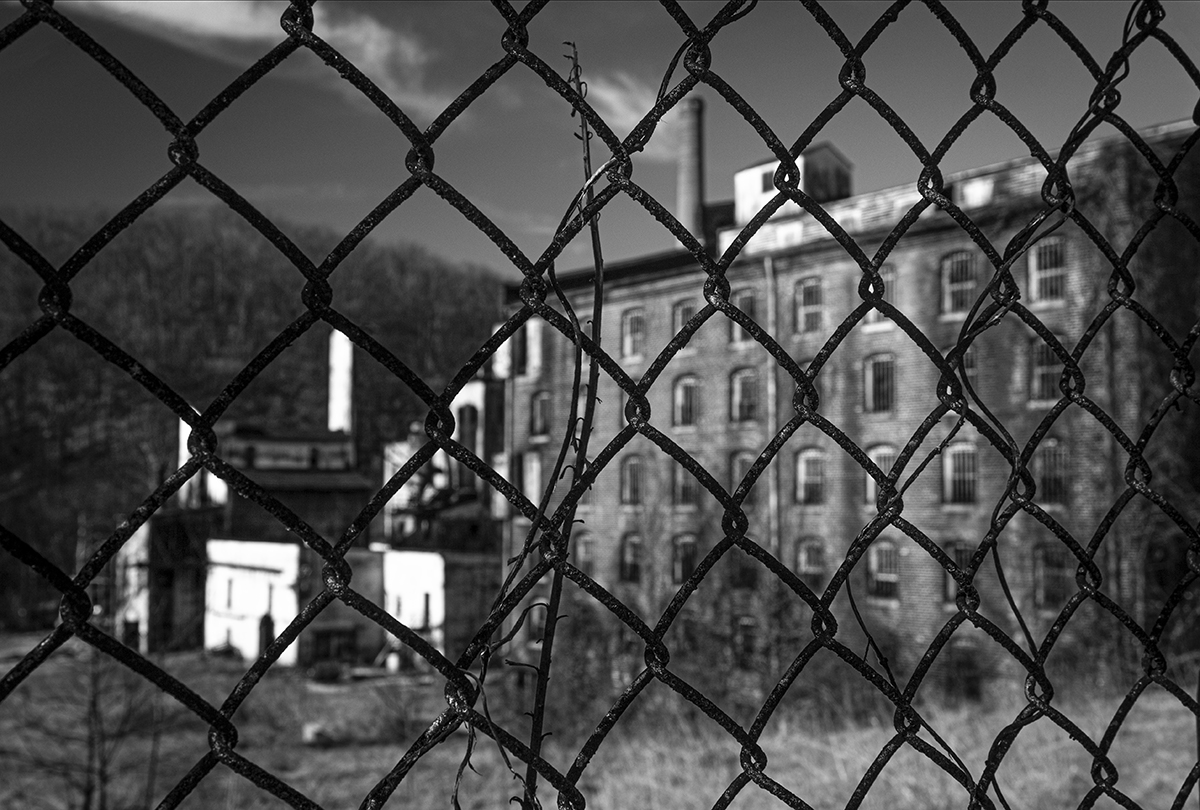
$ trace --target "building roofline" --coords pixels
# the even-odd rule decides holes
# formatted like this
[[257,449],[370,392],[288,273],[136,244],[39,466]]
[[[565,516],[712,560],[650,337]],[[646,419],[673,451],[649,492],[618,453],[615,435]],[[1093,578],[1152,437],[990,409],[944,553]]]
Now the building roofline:
[[331,431],[317,427],[286,427],[282,430],[277,430],[270,426],[256,420],[239,421],[235,419],[220,422],[216,428],[218,435],[224,438],[263,442],[334,442],[345,443],[352,439],[351,434],[345,431]]
[[[680,248],[605,264],[605,281],[619,281],[651,273],[657,278],[667,278],[679,271],[688,272],[696,269],[698,264],[691,252]],[[1037,161],[1032,155],[1021,155],[991,164],[958,171],[945,175],[944,182],[955,182],[979,176],[994,174]],[[1195,124],[1186,118],[1135,130],[1141,138],[1151,143],[1166,136],[1193,128]],[[837,207],[852,206],[857,202],[878,195],[916,190],[915,183],[891,186],[860,193],[829,204]],[[563,289],[577,288],[589,283],[594,272],[591,266],[568,271],[557,276]],[[1081,149],[1124,139],[1123,133],[1115,132],[1086,140]],[[924,230],[941,226],[937,223],[914,223],[914,229]],[[519,283],[508,286],[508,299],[516,300]],[[794,250],[774,251],[772,255],[805,251],[807,244]],[[771,222],[782,222],[806,216],[802,213],[796,217],[781,218],[771,217]],[[734,266],[754,258],[747,256],[734,261]],[[747,169],[776,160],[772,157],[763,163],[749,164]],[[822,142],[809,149],[827,145],[836,150],[830,143]],[[1056,158],[1061,150],[1049,151],[1051,158]],[[865,233],[855,238],[870,237]]]
[[[676,269],[696,267],[696,260],[692,253],[681,248],[604,264],[604,282],[617,281],[644,273],[664,274]],[[584,267],[557,274],[560,285],[564,288],[578,287],[590,283],[595,269],[591,267]],[[514,299],[520,286],[520,281],[508,285],[508,298]]]
[[[660,280],[700,270],[699,264],[690,252],[681,249],[648,257],[630,259],[605,266],[605,283],[618,282],[646,275]],[[768,252],[777,259],[839,246],[832,238],[810,241]],[[560,285],[566,292],[590,285],[593,268],[583,268],[558,275]],[[918,220],[906,233],[913,234],[957,228],[957,224],[948,217],[931,220]],[[894,223],[888,226],[857,232],[854,238],[868,240],[888,235],[894,227]],[[764,253],[743,253],[731,263],[730,269],[741,267],[761,260]],[[509,301],[517,301],[520,284],[516,283],[508,287]],[[781,222],[803,218],[806,214],[796,216],[770,221]],[[976,216],[977,222],[987,220]]]
[[[1018,166],[1038,162],[1036,157],[1026,154],[984,165],[960,170],[944,175],[944,181],[954,181],[987,174],[992,174]],[[1180,119],[1135,130],[1136,134],[1144,140],[1152,144],[1155,140],[1179,131],[1195,128],[1196,124],[1188,119]],[[1094,147],[1120,140],[1127,140],[1122,132],[1113,132],[1085,140],[1076,154],[1080,153],[1084,147]],[[908,187],[901,185],[886,187],[854,196],[865,196]],[[1061,154],[1061,149],[1047,150],[1050,157],[1055,160]]]
[[309,468],[296,470],[252,468],[241,471],[248,477],[268,492],[289,491],[373,491],[375,486],[372,480],[354,470],[330,470]]
[[[822,141],[811,145],[801,154],[805,154],[823,149],[827,149],[832,152],[842,161],[849,166],[853,167],[853,162],[848,159],[831,141]],[[762,166],[773,163],[779,163],[778,159],[773,154],[765,157],[757,161],[745,165],[735,171],[736,174],[746,170]]]

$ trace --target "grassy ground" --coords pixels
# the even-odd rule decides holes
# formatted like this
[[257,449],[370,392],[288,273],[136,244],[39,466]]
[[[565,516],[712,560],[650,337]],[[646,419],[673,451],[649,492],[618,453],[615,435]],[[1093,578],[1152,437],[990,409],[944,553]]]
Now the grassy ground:
[[[0,709],[0,808],[78,808],[87,770],[87,730],[98,722],[87,714],[86,687],[99,687],[110,756],[109,809],[124,810],[153,806],[208,747],[206,726],[139,682],[110,669],[97,681],[87,649],[71,648],[29,678]],[[399,678],[328,686],[311,685],[295,673],[282,672],[266,678],[235,717],[241,736],[238,751],[327,808],[354,808],[401,755],[423,721],[444,704],[439,689]],[[667,810],[710,806],[740,771],[738,746],[711,724],[668,713],[652,722],[645,711],[632,722],[618,725],[579,783],[590,808],[652,807]],[[761,740],[769,761],[766,772],[817,808],[845,807],[866,770],[895,732],[887,718],[841,729],[793,715],[773,722]],[[1118,734],[1111,755],[1120,775],[1116,786],[1143,808],[1169,808],[1196,758],[1196,719],[1165,691],[1154,687],[1143,696]],[[1090,756],[1044,718],[1022,732],[999,772],[1006,799],[1013,808],[1077,807],[1092,784]],[[879,775],[862,806],[882,810],[965,808],[969,799],[962,787],[910,746],[903,746]],[[1015,695],[995,697],[986,707],[925,708],[927,718],[977,776],[994,737],[1021,707]],[[388,807],[446,809],[467,738],[461,732],[422,759],[398,789]],[[490,742],[480,742],[459,798],[465,810],[500,807],[521,791]],[[286,805],[220,765],[182,805],[191,808],[280,808]],[[242,670],[236,662],[182,655],[164,662],[166,667],[215,703],[226,695]],[[1066,695],[1061,708],[1095,739],[1100,738],[1119,700]],[[734,802],[734,808],[779,808],[779,801],[751,783]],[[305,746],[301,739],[304,725],[318,723],[329,747]],[[576,752],[550,739],[550,760],[565,770]],[[555,807],[554,791],[542,789],[543,806]],[[1118,806],[1101,797],[1095,807]],[[1185,807],[1200,806],[1192,795]],[[658,690],[667,705],[674,699]]]

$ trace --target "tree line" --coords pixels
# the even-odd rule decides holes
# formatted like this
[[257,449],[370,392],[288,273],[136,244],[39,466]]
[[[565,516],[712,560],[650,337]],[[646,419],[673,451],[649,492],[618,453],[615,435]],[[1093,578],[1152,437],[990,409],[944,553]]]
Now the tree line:
[[[307,309],[300,298],[307,279],[267,240],[230,210],[215,207],[156,210],[143,215],[92,259],[71,282],[71,313],[136,359],[199,410],[203,410],[250,360]],[[67,331],[57,327],[0,371],[0,524],[71,573],[79,552],[100,543],[176,467],[177,417],[126,373]],[[436,391],[442,389],[488,335],[500,314],[502,281],[487,268],[451,263],[416,245],[363,242],[330,275],[334,307],[380,341]],[[221,418],[283,431],[323,428],[326,422],[328,325],[318,323],[293,343],[256,378]],[[354,382],[355,439],[360,460],[375,460],[383,442],[403,438],[411,421],[423,419],[428,409],[410,389],[365,353],[356,350]],[[108,220],[101,211],[17,211],[0,212],[0,218],[58,268]],[[0,566],[0,627],[39,627],[54,619],[59,595],[12,558]],[[7,248],[0,248],[0,345],[6,345],[43,314],[38,302],[44,283],[35,271]],[[279,226],[317,264],[338,236],[322,228]]]

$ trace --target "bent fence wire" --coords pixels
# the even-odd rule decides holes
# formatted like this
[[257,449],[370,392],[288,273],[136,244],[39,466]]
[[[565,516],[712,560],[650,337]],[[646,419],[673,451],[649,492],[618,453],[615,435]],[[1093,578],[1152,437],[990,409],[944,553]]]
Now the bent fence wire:
[[[65,330],[124,371],[190,427],[189,459],[142,502],[73,576],[48,561],[34,542],[0,527],[0,547],[61,591],[61,624],[0,680],[0,703],[72,636],[80,639],[152,682],[208,724],[210,747],[160,805],[176,807],[220,764],[297,808],[318,805],[238,751],[238,709],[287,646],[335,599],[361,613],[420,655],[445,679],[446,707],[366,796],[362,807],[381,807],[420,759],[464,725],[528,765],[523,806],[537,806],[536,778],[554,787],[561,807],[582,808],[586,798],[578,787],[594,755],[637,695],[657,680],[719,724],[741,746],[740,771],[712,806],[727,807],[742,791],[762,789],[797,809],[810,806],[776,780],[758,738],[786,692],[814,653],[827,648],[895,705],[895,734],[863,777],[848,804],[858,806],[896,750],[908,745],[961,784],[970,807],[1008,806],[996,774],[1021,730],[1037,719],[1055,723],[1091,756],[1093,785],[1079,806],[1089,806],[1103,795],[1132,808],[1107,752],[1133,704],[1149,685],[1158,683],[1198,718],[1200,707],[1187,687],[1170,679],[1159,643],[1164,624],[1200,571],[1200,534],[1151,483],[1142,452],[1164,414],[1184,396],[1200,403],[1189,353],[1200,335],[1199,325],[1178,342],[1132,297],[1136,284],[1127,266],[1142,240],[1164,218],[1173,217],[1200,241],[1200,226],[1178,209],[1174,171],[1200,136],[1193,131],[1169,163],[1162,163],[1116,112],[1130,55],[1151,38],[1160,41],[1200,88],[1200,71],[1163,28],[1164,10],[1155,0],[1132,3],[1120,48],[1101,66],[1043,2],[1024,2],[1024,16],[989,56],[982,53],[941,3],[925,1],[976,67],[970,105],[933,151],[928,151],[897,113],[868,86],[862,58],[906,2],[885,13],[855,44],[815,0],[802,3],[842,53],[840,92],[792,144],[783,143],[753,108],[711,66],[709,43],[756,4],[733,0],[702,28],[676,2],[662,0],[663,11],[679,25],[679,47],[655,105],[625,139],[618,138],[580,93],[575,70],[566,80],[531,48],[527,27],[547,2],[534,0],[519,10],[500,0],[493,5],[508,25],[502,40],[505,53],[423,131],[381,90],[314,32],[311,1],[295,0],[281,17],[282,41],[188,121],[181,120],[151,89],[49,1],[25,0],[26,12],[0,32],[0,50],[42,25],[57,31],[121,82],[170,132],[173,168],[109,221],[60,267],[54,267],[14,230],[0,221],[0,240],[44,281],[40,317],[0,351],[0,370],[56,329]],[[878,269],[897,241],[930,205],[942,207],[989,258],[994,271],[947,355],[929,354],[942,373],[936,393],[942,410],[924,422],[903,453],[913,471],[905,482],[885,478],[861,449],[816,413],[818,390],[782,347],[730,301],[726,270],[779,205],[791,200],[818,220],[863,270],[862,305],[828,337],[830,351],[847,338],[868,310],[878,305],[920,344],[921,331],[883,299]],[[324,587],[248,670],[222,704],[217,706],[95,625],[87,587],[138,528],[202,468],[269,512],[325,560]],[[264,235],[303,276],[306,311],[237,375],[201,413],[129,354],[72,313],[71,283],[108,244],[185,178],[192,177]],[[324,538],[224,459],[213,427],[228,407],[288,344],[322,320],[339,330],[411,388],[428,407],[427,441],[336,539]],[[1000,566],[997,537],[1014,514],[1034,511],[1028,462],[1045,429],[1022,448],[975,395],[962,367],[967,346],[1003,319],[1016,317],[1030,324],[1064,362],[1061,408],[1074,403],[1092,413],[1129,454],[1124,491],[1092,541],[1083,546],[1052,519],[1048,524],[1077,561],[1076,590],[1040,645],[1017,617],[1025,638],[1016,640],[983,614],[973,579],[990,554]],[[412,144],[405,163],[411,176],[389,195],[318,265],[204,163],[195,139],[251,86],[303,47],[356,87]],[[458,660],[449,660],[411,629],[356,591],[345,553],[397,489],[440,449],[470,468],[533,522],[540,554],[528,572],[510,579],[485,624]],[[441,391],[436,391],[334,306],[330,275],[374,227],[423,186],[430,188],[494,242],[524,276],[520,308]],[[941,450],[913,458],[938,416],[957,413],[953,434],[969,423],[1001,453],[1012,469],[986,535],[964,568],[928,542],[921,544],[958,584],[957,610],[929,645],[907,686],[896,682],[881,655],[872,661],[842,643],[831,604],[880,530],[892,525],[919,541],[921,534],[901,517],[904,490]],[[627,425],[596,458],[549,516],[473,453],[452,440],[451,398],[523,323],[540,317],[597,362],[628,394]],[[541,256],[531,260],[467,198],[435,171],[436,143],[445,130],[508,71],[528,69],[573,107],[614,156],[590,182],[580,204]],[[539,581],[566,577],[603,605],[643,641],[645,664],[564,772],[540,756],[540,734],[525,741],[487,716],[478,676],[470,673],[497,648],[493,639],[515,624]],[[624,445],[640,433],[696,474],[722,507],[725,538],[685,583],[654,626],[569,562],[563,530],[580,495]],[[685,245],[706,275],[704,308],[664,347],[640,380],[628,377],[610,355],[546,298],[556,288],[551,265],[567,243],[622,193],[639,204]],[[794,418],[773,440],[735,492],[725,491],[695,460],[649,425],[647,392],[701,323],[723,317],[739,323],[795,380]],[[718,557],[735,545],[757,559],[813,610],[813,637],[766,699],[753,723],[745,728],[672,671],[665,633]],[[664,115],[700,84],[708,85],[748,122],[782,165],[773,180],[778,193],[718,258],[711,257],[665,208],[632,180],[632,162]],[[877,513],[856,539],[823,593],[812,592],[788,567],[746,536],[745,492],[800,423],[821,428],[882,484]],[[862,98],[902,138],[924,167],[916,184],[923,198],[903,217],[871,257],[800,188],[796,158],[854,97]],[[922,718],[913,695],[955,629],[967,623],[988,634],[1027,674],[1024,707],[993,740],[983,773],[973,774]],[[1018,135],[1049,174],[1041,192],[1045,206],[1000,250],[949,197],[937,166],[971,122],[989,112]],[[1143,670],[1097,742],[1054,705],[1045,659],[1081,604],[1090,601],[1116,618],[1143,653]],[[1080,226],[1110,263],[1109,302],[1075,346],[1063,346],[1025,305],[1010,269],[1017,258],[1066,220]],[[1094,93],[1080,102],[1081,119],[1055,157],[996,99],[993,71],[1029,29],[1045,24],[1067,44],[1096,82]],[[1145,628],[1101,590],[1103,575],[1094,559],[1107,528],[1136,494],[1156,505],[1189,541],[1186,569],[1152,628]],[[1127,433],[1084,392],[1080,360],[1104,323],[1123,308],[1152,328],[1174,360],[1169,393],[1137,437]],[[1067,164],[1085,138],[1103,122],[1123,132],[1159,175],[1153,210],[1124,251],[1110,245],[1076,208]],[[1199,761],[1179,787],[1173,806],[1181,808],[1200,777]],[[546,711],[544,693],[533,710],[535,731]]]

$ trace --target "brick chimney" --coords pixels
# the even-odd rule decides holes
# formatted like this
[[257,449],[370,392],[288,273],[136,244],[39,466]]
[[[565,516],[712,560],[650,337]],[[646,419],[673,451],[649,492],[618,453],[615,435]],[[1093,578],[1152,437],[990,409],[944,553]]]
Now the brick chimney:
[[680,133],[677,170],[677,191],[675,216],[686,229],[703,244],[705,239],[704,216],[704,194],[703,99],[693,95],[682,100],[678,107],[680,115]]

